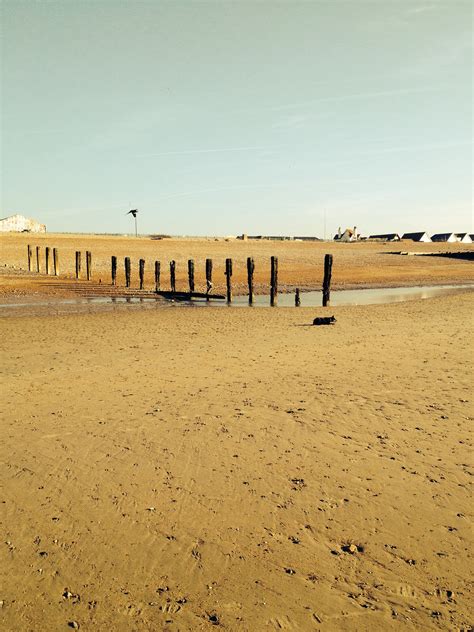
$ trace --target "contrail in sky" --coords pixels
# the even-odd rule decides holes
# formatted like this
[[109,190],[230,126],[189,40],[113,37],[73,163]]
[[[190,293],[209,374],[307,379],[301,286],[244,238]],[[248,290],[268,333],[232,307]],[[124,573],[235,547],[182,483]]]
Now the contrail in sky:
[[142,154],[137,155],[136,157],[143,157],[166,156],[173,155],[196,154],[212,153],[231,152],[239,152],[257,150],[265,150],[269,148],[265,146],[243,146],[241,147],[213,148],[193,149],[189,149],[177,150],[171,151]]
[[416,94],[428,93],[431,92],[438,91],[442,88],[438,87],[414,88],[382,91],[342,95],[322,97],[314,100],[304,102],[288,104],[270,107],[269,109],[273,111],[279,111],[314,105],[319,103],[369,99],[374,98],[378,98]]

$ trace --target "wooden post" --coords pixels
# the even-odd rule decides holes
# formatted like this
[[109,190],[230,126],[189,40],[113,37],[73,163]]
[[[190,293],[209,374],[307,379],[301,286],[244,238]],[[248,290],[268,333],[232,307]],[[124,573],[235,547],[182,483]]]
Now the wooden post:
[[47,247],[45,249],[45,262],[46,274],[49,275],[51,274],[51,264],[50,249],[51,248]]
[[207,299],[209,302],[209,294],[211,291],[213,286],[212,281],[212,274],[213,264],[212,259],[206,259],[206,289]]
[[160,270],[161,266],[160,261],[155,260],[155,292],[159,292],[160,290]]
[[176,292],[176,263],[173,259],[170,263],[170,287],[172,292]]
[[53,248],[53,268],[54,274],[55,276],[59,276],[59,253],[57,248]]
[[273,256],[271,258],[271,279],[270,298],[270,302],[271,306],[276,306],[277,302],[278,282],[278,258]]
[[332,270],[332,266],[333,258],[332,254],[325,254],[324,267],[323,292],[322,303],[323,307],[330,305],[330,289]]
[[194,272],[195,271],[194,260],[189,259],[191,260],[188,260],[188,275],[189,287],[190,293],[193,293],[195,289],[195,285]]
[[81,275],[81,252],[76,250],[75,255],[75,267],[76,279],[80,279]]
[[125,257],[124,262],[125,271],[125,275],[126,287],[128,288],[130,287],[131,277],[131,268],[130,259],[129,257]]
[[36,246],[36,270],[38,274],[40,271],[40,247],[38,246]]
[[226,269],[225,273],[226,277],[227,298],[227,302],[230,303],[232,302],[232,292],[231,279],[233,271],[232,268],[232,259],[227,257],[226,262]]
[[28,269],[31,273],[32,269],[32,249],[31,245],[28,244],[27,248],[28,264]]
[[111,282],[112,286],[116,286],[117,268],[117,257],[112,255],[111,260]]
[[145,260],[140,258],[139,263],[139,276],[140,289],[141,291],[144,287],[144,278],[145,264]]
[[300,297],[300,293],[299,288],[296,288],[295,291],[295,307],[300,307],[301,303]]
[[92,267],[91,253],[90,251],[86,251],[86,276],[88,281],[90,281],[92,272],[91,265]]
[[249,305],[253,305],[253,283],[254,267],[254,262],[253,258],[249,257],[247,259],[247,274],[248,278],[249,298]]

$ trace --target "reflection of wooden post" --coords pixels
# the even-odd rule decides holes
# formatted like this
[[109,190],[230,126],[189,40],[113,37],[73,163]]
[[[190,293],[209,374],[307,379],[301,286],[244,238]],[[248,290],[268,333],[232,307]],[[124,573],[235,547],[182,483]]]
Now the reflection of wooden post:
[[295,293],[295,307],[299,307],[301,305],[300,294],[299,288],[296,288]]
[[330,289],[332,270],[332,266],[333,258],[332,254],[325,254],[324,268],[323,291],[323,296],[322,303],[323,307],[329,306],[330,302]]
[[254,262],[253,258],[249,257],[247,259],[247,274],[248,278],[249,298],[249,305],[253,305],[253,283],[254,267]]
[[209,302],[209,293],[211,292],[212,288],[212,274],[213,264],[212,259],[206,259],[206,289],[207,299]]
[[81,273],[81,252],[76,250],[75,255],[75,267],[76,279],[80,279]]
[[226,277],[227,299],[227,302],[230,303],[232,302],[232,288],[231,284],[232,270],[232,259],[227,257],[226,262],[226,269],[225,273]]
[[32,269],[32,249],[31,245],[28,245],[27,247],[28,265],[28,269],[31,273]]
[[91,257],[91,253],[90,251],[86,251],[86,271],[87,281],[91,280],[91,276],[92,272],[91,268],[92,264]]
[[278,258],[273,256],[271,258],[271,279],[270,298],[270,302],[271,306],[275,306],[277,303],[278,279]]
[[55,276],[59,276],[59,253],[57,248],[53,248],[53,268],[54,274]]
[[40,270],[40,247],[38,246],[36,246],[36,270],[39,274]]
[[159,292],[160,290],[160,268],[161,266],[160,261],[155,261],[155,292]]
[[51,264],[50,249],[51,248],[47,247],[45,249],[45,262],[46,274],[49,275],[51,274]]
[[195,271],[194,260],[189,259],[191,260],[188,260],[188,275],[189,287],[190,293],[193,293],[195,289],[195,285],[194,272]]
[[117,266],[117,257],[112,255],[111,260],[111,280],[112,286],[116,286]]
[[130,286],[131,268],[130,259],[129,257],[125,257],[124,262],[125,271],[125,275],[126,287],[129,288]]
[[172,292],[176,292],[176,263],[173,259],[170,263],[170,287]]

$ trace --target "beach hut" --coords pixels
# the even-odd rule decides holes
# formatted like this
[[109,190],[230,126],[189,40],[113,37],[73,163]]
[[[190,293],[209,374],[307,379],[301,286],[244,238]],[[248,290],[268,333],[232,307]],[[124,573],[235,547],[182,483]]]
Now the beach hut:
[[455,237],[454,233],[439,233],[441,234],[436,234],[432,235],[431,240],[434,242],[447,242],[452,243],[457,241]]
[[400,241],[400,238],[399,234],[395,233],[390,233],[388,234],[370,235],[368,240],[375,240],[392,242],[396,241]]
[[466,243],[472,243],[473,239],[472,240],[472,236],[467,233],[454,233],[457,242]]
[[27,218],[19,214],[17,214],[1,219],[0,220],[0,232],[38,232],[42,233],[46,232],[46,226],[32,219]]
[[431,242],[430,238],[426,232],[415,232],[411,233],[405,233],[402,235],[402,239],[405,240],[410,240],[416,242]]

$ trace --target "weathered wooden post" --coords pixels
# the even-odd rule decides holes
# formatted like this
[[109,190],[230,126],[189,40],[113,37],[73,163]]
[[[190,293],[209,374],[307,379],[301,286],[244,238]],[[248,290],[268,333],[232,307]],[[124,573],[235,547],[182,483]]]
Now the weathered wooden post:
[[227,302],[230,303],[232,302],[232,292],[231,279],[233,271],[232,268],[232,259],[227,257],[226,262],[226,269],[225,273],[226,279],[226,284]]
[[206,259],[206,287],[207,301],[209,301],[209,294],[211,291],[213,286],[212,281],[212,274],[213,264],[212,259]]
[[139,276],[140,289],[141,291],[144,287],[144,280],[145,264],[145,260],[140,258],[139,263]]
[[28,264],[28,269],[31,273],[32,269],[32,249],[31,245],[28,244],[27,248]]
[[332,270],[333,254],[325,254],[324,267],[323,292],[322,307],[329,306],[330,302],[330,289]]
[[254,269],[255,267],[253,258],[249,257],[247,259],[247,274],[248,278],[249,298],[249,305],[253,305],[253,281]]
[[173,260],[170,263],[170,284],[171,292],[176,292],[176,262],[177,261]]
[[112,286],[116,286],[117,268],[117,257],[115,256],[111,256],[111,282]]
[[130,287],[131,279],[131,268],[130,257],[125,257],[124,262],[126,287],[128,288]]
[[36,246],[36,270],[38,274],[40,271],[40,247],[38,246]]
[[270,302],[271,306],[276,306],[277,302],[278,282],[278,258],[273,256],[271,258],[271,281],[270,298]]
[[195,289],[195,282],[194,273],[195,271],[194,260],[190,259],[189,261],[188,259],[188,275],[189,287],[190,293],[193,293]]
[[300,297],[300,293],[299,288],[296,288],[295,291],[295,307],[300,307],[301,303]]
[[76,250],[75,255],[75,273],[76,279],[80,279],[81,273],[81,252]]
[[47,247],[45,249],[45,262],[46,274],[49,275],[51,274],[51,264],[50,249],[51,248]]
[[86,251],[86,276],[88,281],[92,280],[91,279],[92,271],[92,264],[91,253],[90,251]]
[[53,268],[54,274],[55,276],[59,276],[60,272],[59,271],[59,253],[57,248],[53,248]]
[[155,263],[155,292],[159,292],[160,290],[160,270],[161,266],[160,261],[156,260]]

